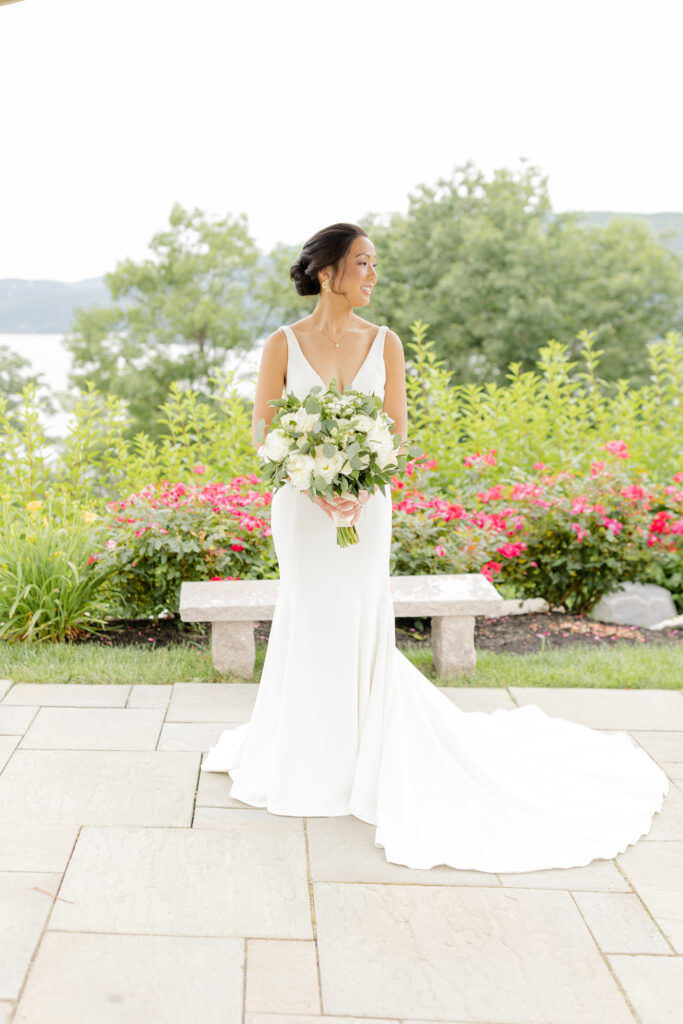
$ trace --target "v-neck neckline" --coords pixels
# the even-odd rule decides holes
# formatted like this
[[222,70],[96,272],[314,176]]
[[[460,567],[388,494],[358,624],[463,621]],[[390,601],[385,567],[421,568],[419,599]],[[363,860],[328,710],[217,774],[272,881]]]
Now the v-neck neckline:
[[[305,355],[295,333],[291,327],[286,326],[286,330],[290,332],[303,359],[318,379],[325,390],[330,387],[330,383],[326,385],[319,373],[315,369]],[[385,325],[381,325],[378,329],[366,356],[354,377],[348,387],[353,390],[353,386],[367,363],[371,355],[380,332],[385,329]],[[344,392],[347,390],[345,386]]]

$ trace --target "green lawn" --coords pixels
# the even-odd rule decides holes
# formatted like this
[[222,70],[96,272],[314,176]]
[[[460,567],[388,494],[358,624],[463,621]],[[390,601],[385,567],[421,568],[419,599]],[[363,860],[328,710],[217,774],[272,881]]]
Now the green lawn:
[[[405,652],[423,673],[440,685],[500,687],[509,685],[532,686],[683,689],[683,647],[672,645],[653,646],[621,644],[609,649],[568,648],[527,655],[480,653],[475,671],[457,678],[435,678],[431,650],[423,649]],[[93,644],[14,644],[0,641],[0,677],[18,682],[103,683],[145,683],[162,684],[176,682],[245,681],[237,677],[220,675],[213,670],[209,651],[190,647],[173,647],[154,650],[134,647],[108,648]],[[257,643],[255,682],[259,679],[266,647]]]

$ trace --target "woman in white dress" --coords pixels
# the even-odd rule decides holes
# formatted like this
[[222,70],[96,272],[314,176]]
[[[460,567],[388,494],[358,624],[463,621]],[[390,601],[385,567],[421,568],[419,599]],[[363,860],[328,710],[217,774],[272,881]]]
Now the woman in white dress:
[[[389,571],[392,506],[382,491],[334,501],[312,500],[287,483],[273,494],[271,528],[280,571],[280,588],[258,692],[250,722],[224,731],[203,761],[202,770],[230,773],[233,798],[279,815],[310,816],[353,815],[376,826],[375,841],[390,862],[423,869],[442,864],[491,872],[515,872],[586,865],[596,858],[612,858],[647,833],[669,787],[667,776],[625,731],[609,735],[545,713],[536,704],[489,713],[461,711],[396,648]],[[293,391],[298,397],[336,377],[338,386],[379,394],[404,443],[408,432],[403,348],[396,333],[360,318],[353,309],[367,305],[377,278],[374,245],[359,226],[341,223],[323,229],[307,241],[289,273],[299,294],[319,296],[313,313],[270,334],[264,347],[253,411],[254,436],[260,418],[269,423],[276,410],[268,401]],[[344,549],[336,545],[335,509],[357,525],[360,543]]]

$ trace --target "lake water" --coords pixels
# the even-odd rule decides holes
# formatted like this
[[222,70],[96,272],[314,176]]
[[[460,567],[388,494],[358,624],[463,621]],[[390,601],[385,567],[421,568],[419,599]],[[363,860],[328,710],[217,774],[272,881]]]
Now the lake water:
[[[60,406],[59,397],[68,391],[68,377],[71,367],[71,356],[64,343],[62,334],[0,334],[0,343],[29,361],[31,365],[31,372],[41,374],[40,381],[53,395],[56,405]],[[226,355],[225,370],[235,369],[238,382],[238,391],[250,400],[254,397],[256,380],[264,339],[259,339],[251,350],[244,352],[229,351]],[[52,434],[62,437],[67,435],[69,416],[61,410],[53,416],[41,416],[43,421]]]

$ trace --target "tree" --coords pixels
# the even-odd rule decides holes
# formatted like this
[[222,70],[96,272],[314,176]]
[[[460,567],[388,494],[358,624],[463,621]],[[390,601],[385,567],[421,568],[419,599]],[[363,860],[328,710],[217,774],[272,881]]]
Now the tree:
[[408,214],[394,214],[386,224],[373,214],[362,222],[376,245],[380,283],[374,300],[383,318],[405,337],[416,317],[428,322],[437,351],[460,380],[481,380],[504,374],[511,361],[533,370],[539,348],[552,338],[570,344],[581,329],[596,331],[596,344],[604,351],[603,365],[612,379],[627,375],[639,382],[647,379],[646,343],[683,326],[683,281],[681,257],[656,241],[646,222],[615,218],[605,227],[579,226],[579,213],[552,214],[546,179],[535,167],[523,167],[518,176],[505,169],[495,171],[490,181],[469,161],[432,187],[421,185],[409,198]]
[[[23,402],[23,388],[28,384],[33,384],[38,389],[45,387],[40,378],[45,376],[41,373],[33,374],[27,372],[30,368],[30,361],[21,356],[5,345],[0,345],[0,395],[5,401],[4,408],[6,412],[11,412],[20,406]],[[39,408],[46,413],[51,414],[55,411],[53,400],[48,393],[44,393],[39,396],[37,403]]]
[[261,311],[254,301],[254,281],[259,253],[249,234],[244,216],[211,221],[198,208],[188,212],[175,203],[170,215],[170,228],[155,235],[149,244],[154,257],[139,263],[126,259],[104,278],[116,305],[93,309],[77,308],[72,331],[64,338],[74,360],[70,383],[83,387],[89,379],[104,393],[127,399],[135,433],[141,429],[154,436],[158,427],[149,417],[165,402],[171,382],[209,395],[217,386],[210,379],[223,368],[228,349],[250,347],[259,328]]

